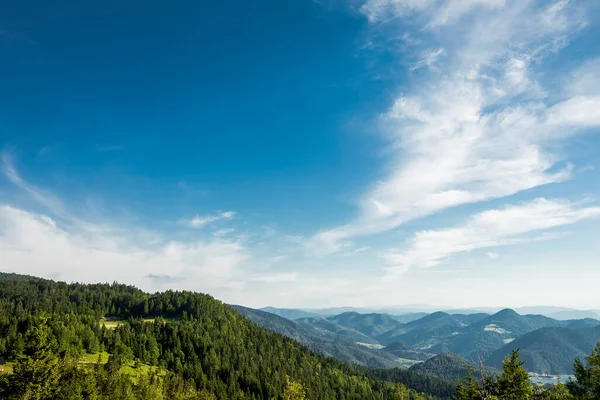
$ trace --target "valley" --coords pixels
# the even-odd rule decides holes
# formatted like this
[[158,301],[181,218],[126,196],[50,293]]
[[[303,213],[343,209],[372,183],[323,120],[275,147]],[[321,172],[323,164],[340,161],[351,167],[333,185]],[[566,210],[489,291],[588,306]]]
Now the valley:
[[585,317],[580,319],[558,319],[539,314],[528,314],[522,315],[511,309],[504,309],[492,314],[480,312],[454,314],[450,312],[412,313],[397,315],[370,312],[363,314],[356,311],[347,311],[340,314],[316,316],[317,312],[313,311],[311,316],[306,316],[302,310],[268,308],[264,311],[237,307],[239,311],[253,321],[275,332],[294,338],[317,352],[343,360],[372,368],[400,367],[421,370],[420,364],[439,355],[449,354],[476,368],[481,365],[494,369],[501,369],[504,358],[513,350],[519,348],[527,370],[534,374],[567,375],[572,374],[572,360],[589,353],[600,338],[600,319],[589,318],[592,312],[560,311],[560,315],[564,316],[568,313]]

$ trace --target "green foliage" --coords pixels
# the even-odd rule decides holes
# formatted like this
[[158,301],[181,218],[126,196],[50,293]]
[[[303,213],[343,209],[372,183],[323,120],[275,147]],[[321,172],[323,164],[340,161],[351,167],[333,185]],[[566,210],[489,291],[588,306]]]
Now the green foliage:
[[[516,350],[504,360],[502,374],[496,379],[492,377],[483,377],[481,381],[477,381],[470,373],[464,382],[458,382],[453,400],[524,400],[528,399],[543,400],[576,400],[600,399],[593,390],[589,392],[585,390],[591,389],[580,382],[570,382],[567,386],[560,383],[549,388],[534,387],[528,378],[527,371],[523,368],[524,362],[519,359],[519,351]],[[588,358],[588,364],[582,372],[586,378],[589,368],[594,369],[593,364],[600,360],[594,358],[600,349],[600,343],[593,354]]]
[[529,380],[528,371],[523,367],[524,361],[519,360],[519,349],[513,351],[511,355],[506,357],[505,361],[503,363],[503,373],[498,377],[497,384],[497,390],[504,400],[527,400],[531,398],[533,394],[532,384]]
[[[481,368],[457,355],[450,353],[442,353],[427,360],[422,363],[417,364],[411,367],[410,370],[419,372],[437,377],[454,382],[458,379],[463,379],[467,377],[470,371]],[[487,376],[495,376],[501,372],[493,368],[483,367],[483,373]]]
[[585,400],[600,399],[600,342],[598,342],[591,355],[587,356],[584,363],[580,359],[576,359],[573,369],[576,380],[568,383],[567,386],[570,392],[578,399]]
[[[399,385],[381,381],[370,375],[363,369],[315,354],[301,344],[257,326],[226,305],[206,295],[188,292],[167,291],[163,293],[147,294],[133,287],[119,284],[69,284],[44,280],[7,280],[0,280],[0,349],[10,361],[16,360],[15,372],[2,380],[1,398],[59,399],[63,398],[116,399],[148,398],[153,399],[270,399],[296,398],[319,399],[392,399]],[[413,390],[406,389],[411,399],[433,399],[442,397],[420,395]],[[111,354],[108,359],[97,356],[95,364],[84,354]],[[104,321],[117,321],[116,327],[106,327]]]
[[306,395],[305,390],[301,383],[291,380],[289,376],[286,375],[286,381],[284,390],[283,395],[284,400],[306,400]]

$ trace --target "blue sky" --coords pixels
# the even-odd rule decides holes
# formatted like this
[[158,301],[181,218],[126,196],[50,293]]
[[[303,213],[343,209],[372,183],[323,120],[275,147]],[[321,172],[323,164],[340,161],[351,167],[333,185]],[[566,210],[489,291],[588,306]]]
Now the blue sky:
[[108,1],[93,5],[65,0],[43,5],[28,1],[9,1],[0,6],[0,167],[0,269],[71,281],[123,281],[151,291],[173,288],[207,292],[224,301],[254,306],[393,306],[422,303],[461,307],[547,305],[600,308],[595,285],[600,279],[598,240],[600,232],[600,175],[597,155],[600,150],[600,7],[593,1],[430,0],[224,1],[212,4],[187,1],[170,4]]

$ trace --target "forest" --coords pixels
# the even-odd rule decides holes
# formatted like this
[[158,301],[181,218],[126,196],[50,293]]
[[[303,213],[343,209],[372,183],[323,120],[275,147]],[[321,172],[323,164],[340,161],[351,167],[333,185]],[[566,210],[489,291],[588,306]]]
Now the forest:
[[505,360],[504,371],[496,378],[468,378],[466,382],[454,384],[425,375],[397,370],[370,370],[318,355],[299,343],[254,324],[229,306],[204,294],[181,291],[148,294],[132,286],[120,284],[74,284],[8,274],[0,274],[0,355],[7,363],[0,367],[0,398],[13,399],[336,399],[529,399],[600,399],[600,345],[585,361],[575,360],[576,381],[550,388],[537,388],[530,383],[517,353]]

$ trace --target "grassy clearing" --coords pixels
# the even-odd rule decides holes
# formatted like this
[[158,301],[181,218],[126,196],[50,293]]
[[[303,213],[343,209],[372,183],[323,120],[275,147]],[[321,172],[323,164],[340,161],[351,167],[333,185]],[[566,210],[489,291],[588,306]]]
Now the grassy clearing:
[[[84,364],[99,364],[97,363],[103,364],[107,363],[110,355],[106,352],[101,352],[103,353],[85,354],[79,359],[79,363]],[[98,362],[99,360],[99,356],[100,358],[100,362]]]
[[[159,367],[147,365],[132,361],[122,367],[121,372],[129,376],[133,381],[137,381],[140,375],[146,374],[150,372],[157,373],[162,376],[166,374],[166,370]],[[101,353],[85,354],[79,358],[79,364],[83,367],[91,366],[95,364],[107,364],[110,354],[106,352]],[[0,366],[0,373],[6,373],[8,374],[12,373],[14,363],[10,362]]]
[[409,368],[414,365],[417,364],[421,363],[423,361],[419,361],[402,358],[397,358],[397,361],[401,364],[401,368]]
[[[100,323],[108,329],[114,329],[118,327],[119,325],[128,323],[127,322],[127,320],[122,320],[104,319],[105,318],[101,319]],[[152,323],[156,320],[153,318],[146,318],[142,320],[147,323]]]

